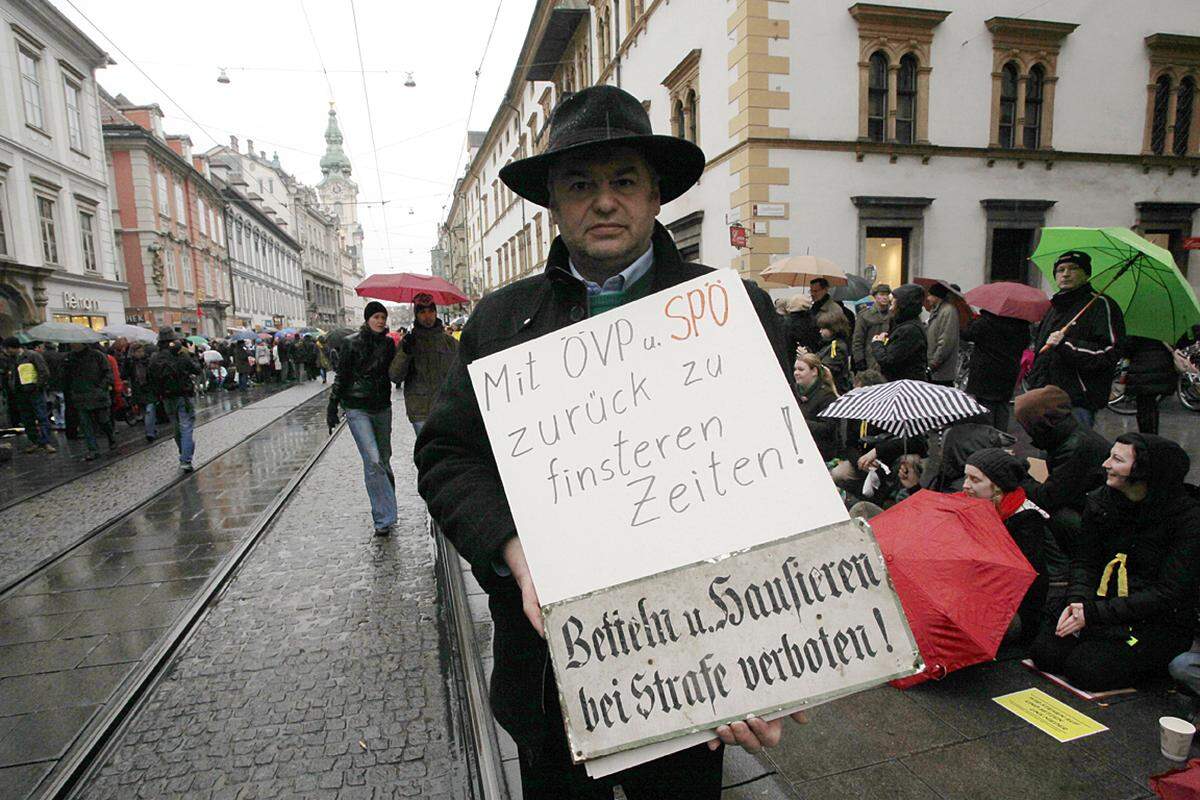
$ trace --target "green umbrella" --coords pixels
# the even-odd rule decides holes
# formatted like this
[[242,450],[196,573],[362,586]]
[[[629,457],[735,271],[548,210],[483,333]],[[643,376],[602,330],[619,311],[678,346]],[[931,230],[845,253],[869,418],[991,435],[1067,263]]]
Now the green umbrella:
[[200,345],[207,345],[209,340],[205,337],[197,335],[193,335],[186,337],[187,341],[193,344]]
[[1159,340],[1172,345],[1200,321],[1200,304],[1194,291],[1177,268],[1170,252],[1148,241],[1126,228],[1085,228],[1043,228],[1037,250],[1030,258],[1050,281],[1054,281],[1054,261],[1066,251],[1078,250],[1087,253],[1092,259],[1091,284],[1096,291],[1112,298],[1123,310],[1127,334]]

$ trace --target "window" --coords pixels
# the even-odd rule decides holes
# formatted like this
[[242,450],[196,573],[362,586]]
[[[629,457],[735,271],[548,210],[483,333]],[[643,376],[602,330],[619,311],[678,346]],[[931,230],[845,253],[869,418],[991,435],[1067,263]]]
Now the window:
[[698,143],[698,102],[697,95],[694,89],[688,91],[687,98],[687,115],[688,121],[687,138],[694,143]]
[[85,270],[92,272],[98,271],[98,266],[95,246],[94,223],[94,217],[92,213],[80,211],[79,218],[83,259],[83,263]]
[[1016,65],[1010,62],[1004,66],[1001,74],[1000,87],[999,126],[999,146],[1008,149],[1015,147],[1014,135],[1016,120],[1016,108],[1018,85],[1018,69]]
[[881,142],[886,139],[888,95],[888,60],[886,55],[881,52],[875,52],[870,59],[870,71],[868,89],[868,137],[870,141]]
[[183,220],[185,207],[184,202],[184,192],[181,184],[177,182],[174,187],[175,205],[177,219]]
[[83,127],[81,113],[81,86],[71,78],[63,77],[68,133],[70,147],[79,152],[84,152]]
[[698,144],[698,113],[700,49],[693,49],[679,62],[663,80],[662,85],[668,89],[671,114],[672,131],[677,136]]
[[1195,79],[1189,76],[1181,80],[1177,94],[1176,113],[1174,131],[1173,154],[1179,156],[1186,156],[1189,151],[1191,127],[1195,101]]
[[[161,215],[169,217],[170,213],[168,189],[168,180],[165,173],[161,172],[157,173],[158,207]],[[183,209],[179,209],[179,215],[181,222],[183,218]]]
[[36,198],[37,202],[41,240],[43,253],[43,258],[46,263],[59,264],[56,237],[56,229],[54,213],[54,201],[39,194]]
[[176,258],[176,254],[174,246],[168,245],[165,250],[166,266],[166,280],[168,290],[178,288],[178,280]]
[[1023,146],[1028,149],[1036,149],[1040,148],[1043,95],[1044,88],[1045,72],[1041,65],[1036,65],[1030,70],[1026,83],[1023,138]]
[[910,54],[901,57],[897,83],[896,142],[913,144],[914,140],[917,99],[917,63],[915,57]]
[[182,281],[184,291],[189,292],[193,291],[193,272],[194,268],[191,253],[181,248],[180,257],[180,265],[182,272]]
[[199,212],[199,229],[201,234],[207,236],[208,232],[207,225],[207,208],[202,198],[197,200]]
[[6,224],[6,207],[5,184],[0,181],[0,255],[8,255],[9,251]]
[[1164,154],[1168,119],[1169,100],[1172,86],[1170,77],[1166,75],[1161,75],[1156,82],[1153,107],[1153,118],[1151,138],[1151,149],[1154,154]]
[[41,130],[45,128],[39,73],[41,60],[39,55],[24,46],[18,46],[19,69],[21,77],[22,96],[26,123]]

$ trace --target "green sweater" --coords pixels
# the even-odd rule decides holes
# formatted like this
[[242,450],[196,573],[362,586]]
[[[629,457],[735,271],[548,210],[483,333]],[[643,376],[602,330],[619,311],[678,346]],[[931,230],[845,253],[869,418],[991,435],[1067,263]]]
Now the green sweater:
[[651,292],[653,266],[632,285],[627,287],[622,292],[610,292],[588,296],[588,306],[589,316],[595,316],[630,302],[648,296]]

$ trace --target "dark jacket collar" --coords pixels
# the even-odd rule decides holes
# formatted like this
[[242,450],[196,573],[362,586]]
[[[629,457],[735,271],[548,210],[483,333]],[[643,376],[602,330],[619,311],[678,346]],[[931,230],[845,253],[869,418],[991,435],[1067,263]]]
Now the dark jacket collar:
[[1052,304],[1057,308],[1065,308],[1073,306],[1083,299],[1090,299],[1094,292],[1094,290],[1089,281],[1078,287],[1068,290],[1061,290],[1055,293],[1051,298]]
[[[652,282],[651,293],[677,284],[689,277],[683,273],[683,262],[669,232],[656,220],[651,242],[653,250],[653,262],[650,273]],[[586,291],[584,283],[574,276],[570,270],[568,250],[560,235],[551,243],[545,274],[552,285],[582,292]]]

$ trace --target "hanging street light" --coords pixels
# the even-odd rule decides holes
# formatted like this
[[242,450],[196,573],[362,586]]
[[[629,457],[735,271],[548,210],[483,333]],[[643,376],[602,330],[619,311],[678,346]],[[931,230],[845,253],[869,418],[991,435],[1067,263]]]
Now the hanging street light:
[[412,88],[416,87],[416,83],[413,77],[412,72],[406,72],[407,77],[405,81],[404,86],[408,88]]
[[225,68],[220,68],[219,75],[216,81],[220,84],[230,84],[231,80],[228,76]]

